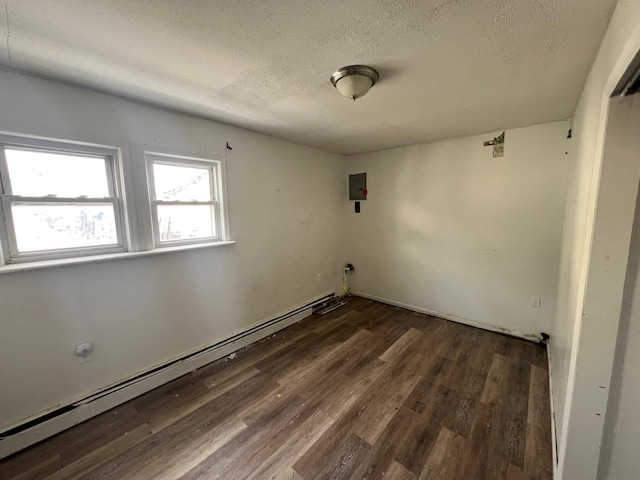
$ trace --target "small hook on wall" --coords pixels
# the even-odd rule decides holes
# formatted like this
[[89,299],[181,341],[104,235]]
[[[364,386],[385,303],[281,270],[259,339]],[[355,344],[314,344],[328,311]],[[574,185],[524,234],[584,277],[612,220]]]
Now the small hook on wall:
[[228,150],[232,150],[233,148],[228,144],[230,143],[226,142],[226,149]]

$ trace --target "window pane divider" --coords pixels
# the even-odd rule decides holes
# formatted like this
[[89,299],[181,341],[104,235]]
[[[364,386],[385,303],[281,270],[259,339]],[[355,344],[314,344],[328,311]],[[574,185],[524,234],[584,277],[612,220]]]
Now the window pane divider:
[[0,195],[5,199],[13,203],[26,203],[35,204],[60,203],[96,204],[94,203],[103,204],[108,203],[117,204],[119,199],[116,197],[68,197],[46,196],[30,196],[8,195]]
[[156,200],[152,200],[153,205],[166,205],[189,206],[194,206],[211,205],[216,206],[217,202],[213,200],[209,201],[172,201]]

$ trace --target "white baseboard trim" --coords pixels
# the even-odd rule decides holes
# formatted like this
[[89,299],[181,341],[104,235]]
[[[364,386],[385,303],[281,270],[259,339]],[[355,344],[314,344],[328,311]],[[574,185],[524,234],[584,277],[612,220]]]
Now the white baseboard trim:
[[533,342],[538,343],[542,340],[539,336],[532,334],[526,334],[518,331],[483,323],[449,314],[443,313],[393,300],[362,292],[352,291],[351,294],[383,303],[403,308],[428,315],[462,324],[486,330],[504,334]]
[[138,375],[134,378],[80,400],[69,406],[69,410],[54,416],[16,433],[6,435],[0,438],[0,459],[8,456],[130,400],[192,371],[230,354],[250,344],[267,337],[311,315],[313,306],[335,294],[332,290],[318,296],[285,313],[273,316],[257,323],[241,332],[211,346],[156,368],[145,374]]
[[551,435],[552,457],[553,479],[557,479],[558,460],[557,453],[556,421],[554,395],[553,394],[552,369],[552,349],[551,338],[547,342],[547,350],[549,385],[550,417],[551,415]]

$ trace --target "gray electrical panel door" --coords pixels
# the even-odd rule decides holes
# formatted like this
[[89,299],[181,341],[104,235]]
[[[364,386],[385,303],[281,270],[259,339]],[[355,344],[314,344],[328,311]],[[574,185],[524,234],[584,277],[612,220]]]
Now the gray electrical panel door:
[[366,200],[366,173],[355,174],[349,175],[349,200]]

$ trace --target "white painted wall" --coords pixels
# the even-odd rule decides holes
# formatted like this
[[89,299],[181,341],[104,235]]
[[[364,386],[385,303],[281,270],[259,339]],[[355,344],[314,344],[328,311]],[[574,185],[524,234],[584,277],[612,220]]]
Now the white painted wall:
[[[552,331],[552,373],[559,454],[560,473],[563,473],[567,435],[570,423],[576,373],[578,366],[578,346],[581,340],[582,321],[598,194],[609,95],[637,49],[640,27],[640,0],[620,0],[613,15],[609,27],[587,81],[575,114],[573,124],[574,137],[572,149],[574,153],[575,165],[570,176],[563,230],[558,296],[558,306]],[[563,478],[587,478],[568,470]],[[582,461],[581,454],[577,452],[572,464],[578,468]],[[594,455],[590,455],[590,475],[596,475],[592,465]],[[578,401],[586,396],[584,391],[574,396]],[[582,353],[589,356],[590,347],[586,347]],[[607,318],[607,322],[617,322],[617,318]],[[591,340],[597,342],[597,335]],[[577,440],[582,436],[577,432]]]
[[[230,126],[158,110],[105,95],[0,70],[0,130],[123,147],[125,156],[136,150],[134,143],[146,145],[156,151],[166,148],[193,156],[217,159],[226,154],[231,233],[236,245],[99,264],[88,264],[0,275],[0,430],[54,407],[66,404],[134,374],[216,342],[259,321],[288,310],[324,292],[341,289],[341,246],[344,242],[341,218],[345,201],[343,157],[263,136]],[[95,342],[94,360],[80,365],[72,353],[75,344],[87,341]],[[223,147],[228,140],[234,150],[227,153]]]
[[[353,212],[353,202],[346,202],[348,241],[347,258],[356,268],[352,278],[352,290],[441,315],[499,327],[526,334],[548,333],[555,308],[561,231],[566,180],[569,164],[568,120],[506,131],[505,157],[492,159],[492,147],[483,147],[483,141],[496,136],[499,132],[429,144],[419,145],[347,157],[347,173],[366,172],[369,195],[359,214]],[[541,308],[530,307],[531,296],[541,296]]]

